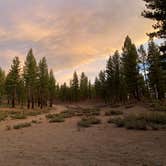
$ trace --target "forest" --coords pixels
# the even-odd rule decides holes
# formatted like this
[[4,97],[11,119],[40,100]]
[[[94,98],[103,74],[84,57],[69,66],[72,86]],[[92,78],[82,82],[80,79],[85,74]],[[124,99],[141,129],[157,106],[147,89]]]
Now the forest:
[[[3,61],[0,68],[0,166],[123,166],[166,166],[166,50],[166,0],[90,0],[49,0],[38,1],[30,0],[22,2],[18,0],[10,1],[0,1],[0,7],[2,11],[0,22],[0,57]],[[88,67],[80,62],[80,57],[86,59],[90,54],[93,43],[102,53],[105,47],[110,47],[112,51],[109,55],[101,55],[108,56],[108,60],[99,59],[94,55],[95,63],[88,63]],[[9,28],[7,35],[1,26],[1,22]],[[152,28],[147,34],[139,35],[143,31],[147,31],[146,26]],[[71,75],[71,80],[61,82],[60,77],[65,81],[66,76]],[[109,27],[117,37],[117,40],[110,35]],[[115,47],[109,43],[113,40],[120,46]],[[27,55],[18,54],[27,48]],[[85,46],[88,56],[82,56]],[[77,71],[70,67],[78,64]],[[105,25],[110,25],[109,20],[112,25],[105,29]],[[118,31],[122,31],[119,39]],[[10,67],[7,72],[5,66]],[[7,49],[11,46],[13,51]],[[19,29],[19,33],[14,32]],[[86,37],[85,32],[89,33]],[[8,59],[11,61],[9,66]],[[66,65],[62,64],[65,60]],[[22,38],[26,38],[25,42]],[[58,47],[60,44],[60,52]]]
[[[19,105],[23,106],[26,105],[28,109],[38,107],[42,108],[48,106],[52,107],[53,103],[57,101],[68,102],[74,102],[90,100],[95,101],[102,101],[109,104],[123,103],[143,100],[147,99],[162,100],[166,98],[166,45],[165,40],[166,36],[166,32],[165,1],[160,1],[158,2],[145,0],[147,4],[146,3],[147,10],[141,14],[146,18],[155,20],[158,22],[153,26],[155,31],[149,34],[149,39],[147,48],[142,44],[138,49],[129,36],[126,37],[121,51],[115,51],[115,53],[109,57],[104,70],[99,72],[93,84],[88,78],[84,72],[79,76],[75,70],[74,74],[69,84],[65,83],[60,86],[54,77],[53,70],[48,68],[46,58],[44,57],[37,63],[32,49],[28,52],[23,68],[20,64],[19,57],[15,57],[12,62],[9,72],[6,74],[2,68],[0,68],[0,104],[7,104],[12,107]],[[156,38],[162,39],[162,44],[157,45],[155,41]]]

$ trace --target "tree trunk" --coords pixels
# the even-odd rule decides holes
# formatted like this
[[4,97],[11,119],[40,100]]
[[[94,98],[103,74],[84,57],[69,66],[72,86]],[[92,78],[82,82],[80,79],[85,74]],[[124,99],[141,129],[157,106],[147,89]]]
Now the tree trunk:
[[50,98],[50,107],[52,107],[52,102],[53,104],[52,99],[52,98]]
[[27,108],[30,109],[30,99],[28,98],[27,104]]
[[12,108],[15,108],[15,95],[13,93],[12,100]]
[[31,101],[32,99],[32,104],[31,108],[34,109],[34,98],[32,94],[32,98]]

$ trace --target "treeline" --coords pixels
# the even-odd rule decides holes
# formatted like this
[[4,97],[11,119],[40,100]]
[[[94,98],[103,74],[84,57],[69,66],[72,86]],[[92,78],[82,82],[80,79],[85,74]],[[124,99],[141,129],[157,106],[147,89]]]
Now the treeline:
[[1,68],[0,71],[0,98],[1,102],[5,100],[7,101],[7,103],[13,107],[17,104],[22,106],[26,104],[28,109],[30,108],[34,109],[35,106],[37,106],[41,108],[41,109],[49,104],[50,107],[52,107],[53,101],[55,97],[55,79],[52,70],[48,71],[48,68],[47,63],[45,57],[40,60],[38,64],[37,63],[35,57],[34,57],[32,49],[31,49],[28,54],[26,58],[25,64],[21,70],[20,61],[18,57],[16,57],[13,59],[11,67],[6,77],[4,72]]
[[63,101],[70,101],[68,102],[96,99],[105,101],[107,103],[124,103],[128,101],[135,100],[140,100],[144,98],[164,99],[166,94],[166,64],[163,60],[163,56],[160,52],[159,46],[156,45],[153,40],[149,41],[147,51],[142,44],[138,50],[132,42],[128,35],[125,40],[124,45],[122,49],[122,54],[117,51],[111,56],[109,58],[106,65],[106,69],[100,72],[96,78],[94,84],[89,81],[87,76],[83,72],[81,75],[79,80],[77,73],[75,71],[69,86],[65,83],[61,87],[57,86],[57,98]]
[[153,37],[159,38],[165,41],[166,37],[166,6],[165,0],[142,0],[146,2],[146,9],[142,14],[145,18],[151,19],[157,21],[154,26],[155,32],[148,34],[150,38],[147,49],[146,50],[142,44],[138,50],[128,35],[126,38],[121,52],[116,51],[114,55],[110,56],[107,62],[105,70],[101,71],[95,80],[94,84],[91,83],[87,76],[83,72],[79,78],[75,71],[69,85],[65,83],[60,86],[56,83],[52,70],[48,71],[48,67],[45,56],[37,63],[32,50],[30,50],[26,58],[24,66],[21,68],[19,57],[14,58],[9,72],[6,76],[5,73],[0,67],[0,103],[5,101],[14,108],[16,104],[24,106],[26,104],[28,109],[38,107],[42,108],[48,106],[52,107],[54,101],[75,102],[86,100],[100,100],[109,103],[124,103],[133,100],[141,100],[143,97],[162,100],[166,98],[166,42],[159,46],[153,41]]

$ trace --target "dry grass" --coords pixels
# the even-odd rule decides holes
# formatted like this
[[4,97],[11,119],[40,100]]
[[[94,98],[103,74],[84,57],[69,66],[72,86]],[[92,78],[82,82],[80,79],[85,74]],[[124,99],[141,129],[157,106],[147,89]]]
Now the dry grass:
[[91,127],[93,125],[100,124],[101,122],[101,120],[95,117],[85,117],[87,118],[83,118],[76,124],[80,127],[86,127],[84,128]]
[[17,129],[26,128],[31,126],[31,123],[25,122],[27,123],[20,123],[13,126],[13,129]]
[[128,129],[144,130],[149,129],[157,130],[158,129],[162,129],[166,127],[166,115],[165,113],[155,112],[150,112],[152,113],[135,114],[130,114],[122,118],[112,118],[107,122],[116,124],[117,127],[124,127]]

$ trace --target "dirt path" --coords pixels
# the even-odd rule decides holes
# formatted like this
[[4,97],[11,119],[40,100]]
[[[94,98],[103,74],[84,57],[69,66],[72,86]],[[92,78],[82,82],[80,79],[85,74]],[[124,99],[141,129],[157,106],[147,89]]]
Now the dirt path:
[[[0,166],[143,166],[143,164],[149,166],[155,166],[166,165],[166,131],[131,131],[129,130],[116,128],[112,125],[106,123],[108,117],[101,117],[102,121],[101,125],[79,130],[76,124],[79,118],[66,119],[65,123],[55,124],[49,124],[45,119],[43,114],[37,117],[29,118],[23,121],[30,121],[35,118],[42,118],[43,123],[39,124],[35,124],[29,128],[18,130],[5,131],[3,125],[19,122],[14,120],[1,123],[0,132]],[[52,110],[51,112],[60,112],[64,110],[65,106],[56,106],[56,110]]]

